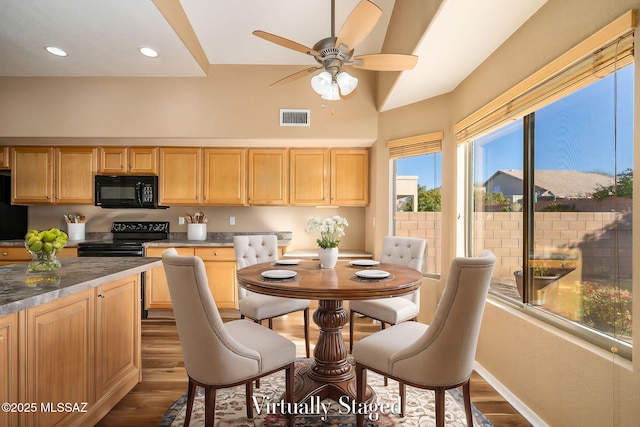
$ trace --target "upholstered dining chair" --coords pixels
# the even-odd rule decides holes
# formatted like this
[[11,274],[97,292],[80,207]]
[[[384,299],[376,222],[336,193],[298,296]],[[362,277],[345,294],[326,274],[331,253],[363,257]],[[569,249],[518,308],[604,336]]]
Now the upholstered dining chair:
[[[469,381],[472,373],[479,333],[487,294],[495,262],[495,255],[486,249],[476,258],[456,258],[452,261],[444,290],[435,312],[432,323],[428,325],[417,322],[406,322],[398,324],[364,338],[354,345],[352,356],[355,362],[356,376],[357,402],[363,402],[366,386],[366,371],[370,370],[396,380],[400,383],[401,412],[404,416],[406,405],[406,385],[435,391],[436,426],[444,427],[445,390],[462,386],[467,425],[473,426],[471,409]],[[364,416],[357,415],[357,426],[362,427],[364,423]]]
[[[269,329],[273,327],[272,318],[299,311],[303,311],[306,358],[310,358],[309,329],[309,314],[310,300],[270,296],[248,291],[238,286],[238,305],[241,318],[247,317],[260,324],[264,320],[268,320]],[[259,263],[278,260],[277,235],[238,235],[233,237],[237,269],[244,268]]]
[[[386,323],[393,325],[409,320],[415,320],[420,310],[420,293],[419,289],[412,293],[398,297],[367,300],[354,300],[349,302],[350,314],[349,328],[350,332],[349,345],[352,352],[355,314],[359,314],[380,321],[383,330]],[[379,262],[403,265],[421,271],[427,242],[423,239],[406,237],[386,236],[383,240],[382,251]]]
[[[259,324],[239,320],[223,323],[208,286],[206,272],[203,261],[199,257],[191,256],[179,256],[175,248],[169,248],[161,255],[166,275],[188,378],[187,406],[184,426],[189,425],[197,385],[204,388],[205,404],[205,426],[213,427],[215,415],[216,389],[245,384],[247,418],[253,418],[253,405],[251,397],[253,392],[253,381],[265,376],[284,369],[286,373],[285,398],[287,402],[293,402],[294,380],[294,362],[296,355],[295,344],[271,330]],[[294,416],[289,416],[289,425],[294,426]]]

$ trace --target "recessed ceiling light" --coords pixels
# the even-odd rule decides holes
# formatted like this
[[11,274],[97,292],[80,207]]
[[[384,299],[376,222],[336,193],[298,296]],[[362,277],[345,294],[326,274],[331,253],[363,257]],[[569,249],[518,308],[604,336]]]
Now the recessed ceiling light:
[[45,49],[50,53],[54,55],[62,57],[66,57],[68,55],[67,52],[60,48],[53,46],[46,46]]
[[139,50],[143,55],[152,58],[154,58],[158,56],[158,52],[151,48],[147,47],[143,47],[139,48]]

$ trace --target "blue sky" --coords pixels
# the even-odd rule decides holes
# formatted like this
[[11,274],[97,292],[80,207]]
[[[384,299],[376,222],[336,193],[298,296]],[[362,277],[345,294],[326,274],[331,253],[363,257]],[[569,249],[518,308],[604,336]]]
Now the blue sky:
[[[611,75],[537,111],[536,119],[535,169],[577,170],[587,172],[601,171],[612,175],[633,167],[633,65],[621,69],[616,75]],[[522,169],[523,155],[521,146],[522,136],[522,120],[517,120],[492,134],[490,140],[487,135],[478,141],[488,149],[482,151],[483,158],[476,161],[484,167],[476,168],[476,181],[484,181],[498,169]],[[439,154],[397,160],[397,175],[418,175],[420,184],[428,189],[440,186],[441,158]],[[614,88],[617,84],[617,109],[614,109]],[[614,125],[614,119],[617,115],[617,129]],[[616,160],[613,155],[614,150],[618,153]],[[437,172],[434,180],[434,166]],[[618,134],[615,142],[614,133]]]

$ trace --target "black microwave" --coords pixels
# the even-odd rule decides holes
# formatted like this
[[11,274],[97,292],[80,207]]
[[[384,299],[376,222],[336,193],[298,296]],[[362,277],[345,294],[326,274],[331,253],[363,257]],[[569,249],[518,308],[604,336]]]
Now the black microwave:
[[158,176],[107,176],[97,175],[95,178],[95,205],[104,208],[144,208],[151,209],[168,207],[158,205]]

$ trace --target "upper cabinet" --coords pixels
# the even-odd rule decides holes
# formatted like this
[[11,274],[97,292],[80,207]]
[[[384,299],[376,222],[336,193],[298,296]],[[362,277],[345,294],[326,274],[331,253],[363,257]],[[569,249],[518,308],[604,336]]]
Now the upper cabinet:
[[248,196],[250,205],[260,205],[279,206],[288,204],[288,176],[289,166],[287,149],[249,149],[249,181]]
[[94,196],[94,178],[97,168],[97,147],[13,147],[12,152],[12,203],[17,204],[93,204]]
[[247,205],[246,171],[247,155],[247,150],[243,148],[209,148],[204,150],[204,172],[203,205]]
[[159,204],[167,206],[178,205],[195,206],[201,204],[203,199],[202,188],[202,149],[194,147],[183,148],[163,147],[160,150],[159,199]]
[[291,149],[290,154],[290,193],[291,205],[308,206],[366,206],[368,202],[368,184],[369,180],[368,165],[368,149]]
[[366,206],[369,202],[369,153],[368,149],[333,149],[331,152],[331,205],[344,206]]
[[1,147],[0,145],[0,170],[10,169],[10,147],[6,146]]
[[154,175],[158,175],[158,148],[154,147],[102,147],[99,152],[100,164],[98,173],[103,174],[113,174]]
[[290,201],[291,205],[305,206],[318,206],[330,204],[330,149],[290,149]]

